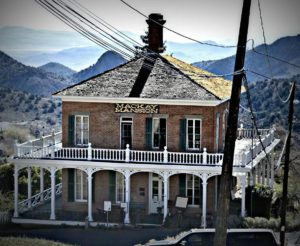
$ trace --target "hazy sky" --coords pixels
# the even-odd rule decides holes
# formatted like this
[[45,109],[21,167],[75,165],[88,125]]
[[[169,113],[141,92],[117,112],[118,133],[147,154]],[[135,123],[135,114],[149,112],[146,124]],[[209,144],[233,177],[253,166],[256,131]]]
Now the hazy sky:
[[[199,40],[213,40],[219,42],[226,42],[230,41],[236,43],[238,33],[242,4],[243,0],[127,0],[127,2],[146,14],[154,12],[162,13],[167,21],[166,25],[170,28]],[[0,0],[0,27],[5,26],[23,26],[37,29],[60,30],[72,30],[49,13],[32,0]],[[261,0],[261,5],[262,9],[267,40],[268,44],[280,37],[290,35],[295,35],[300,33],[300,0]],[[138,34],[143,34],[147,27],[143,17],[130,9],[119,0],[77,0],[82,4],[91,10],[99,16],[117,28],[124,31],[131,31]],[[262,34],[261,30],[257,4],[257,0],[252,0],[252,4],[249,31],[249,38],[254,38],[257,44],[262,42]],[[172,41],[189,42],[165,30],[165,39]]]

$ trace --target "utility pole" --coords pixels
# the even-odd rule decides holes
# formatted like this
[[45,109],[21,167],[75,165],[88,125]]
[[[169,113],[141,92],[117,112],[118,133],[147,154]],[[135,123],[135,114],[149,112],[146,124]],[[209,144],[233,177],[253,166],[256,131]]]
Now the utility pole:
[[286,223],[286,211],[287,203],[288,183],[289,164],[290,152],[291,137],[293,120],[294,109],[293,104],[294,104],[295,92],[296,87],[295,82],[293,82],[292,87],[290,100],[289,109],[289,114],[288,118],[289,126],[287,140],[286,144],[285,159],[284,168],[283,189],[282,199],[281,216],[280,237],[280,242],[282,246],[284,246],[285,240],[285,235],[286,227],[285,229]]
[[[232,174],[233,164],[238,118],[240,99],[242,81],[244,74],[240,73],[234,75],[233,79],[229,110],[225,140],[224,153],[220,186],[218,198],[218,209],[216,223],[216,229],[214,241],[214,246],[223,246],[226,244],[227,230],[227,221],[229,210],[230,195],[232,180]],[[240,71],[244,66],[249,21],[251,0],[244,0],[243,5],[238,41],[237,53],[236,55],[234,71]]]

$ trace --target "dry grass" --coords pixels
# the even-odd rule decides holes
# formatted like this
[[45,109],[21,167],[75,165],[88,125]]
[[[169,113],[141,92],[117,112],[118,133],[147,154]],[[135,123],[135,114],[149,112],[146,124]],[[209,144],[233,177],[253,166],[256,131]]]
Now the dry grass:
[[22,237],[0,237],[0,245],[3,246],[16,246],[14,245],[23,246],[30,246],[34,245],[45,246],[67,246],[71,244],[65,244],[47,240],[39,239],[34,239]]

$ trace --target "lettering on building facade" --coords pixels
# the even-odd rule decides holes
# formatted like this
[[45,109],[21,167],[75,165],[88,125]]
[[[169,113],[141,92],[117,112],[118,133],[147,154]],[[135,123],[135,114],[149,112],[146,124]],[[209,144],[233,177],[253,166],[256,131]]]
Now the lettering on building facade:
[[158,105],[146,104],[127,104],[117,103],[119,104],[115,104],[115,112],[118,113],[158,113],[159,111],[159,107]]

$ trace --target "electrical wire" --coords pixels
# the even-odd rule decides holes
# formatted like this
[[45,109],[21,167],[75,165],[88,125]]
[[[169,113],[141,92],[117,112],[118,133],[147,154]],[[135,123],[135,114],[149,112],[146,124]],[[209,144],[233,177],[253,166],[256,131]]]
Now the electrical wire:
[[[260,20],[261,27],[263,35],[264,45],[265,52],[270,73],[272,80],[274,79],[272,68],[271,62],[270,61],[269,54],[266,42],[266,38],[264,25],[263,23],[262,12],[260,2],[260,0],[257,0],[259,12]],[[276,83],[275,82],[275,86],[276,92],[277,94],[280,99],[280,101],[284,104],[288,102],[289,100],[289,96],[287,99],[283,99],[280,95],[279,90]]]
[[[235,45],[223,45],[213,44],[205,42],[200,41],[196,39],[189,37],[188,36],[178,32],[164,25],[162,25],[156,21],[150,18],[139,10],[123,0],[120,0],[120,1],[133,10],[147,19],[151,20],[151,21],[169,31],[184,38],[195,42],[204,45],[211,46],[221,48],[235,48],[239,47]],[[245,46],[240,46],[243,47]]]
[[70,2],[70,3],[74,3],[92,18],[100,24],[103,25],[117,35],[125,40],[130,42],[135,45],[142,46],[142,44],[141,44],[129,36],[119,30],[112,25],[107,22],[85,7],[77,1],[75,0],[66,0]]
[[95,35],[79,24],[66,15],[61,11],[57,9],[54,5],[50,3],[46,0],[36,0],[36,2],[46,9],[48,11],[58,18],[73,29],[93,42],[107,50],[112,50],[118,53],[123,56],[126,60],[130,60],[133,56],[130,55],[121,50],[104,40]]

